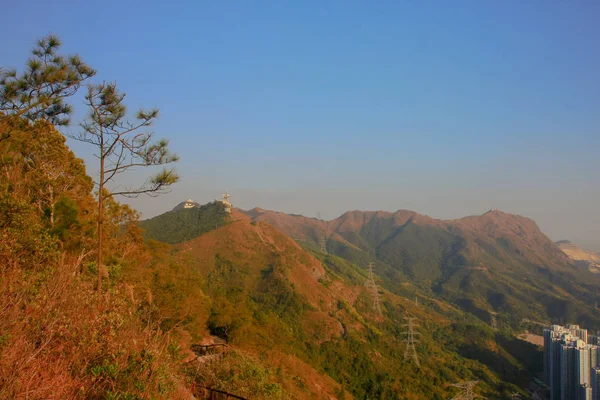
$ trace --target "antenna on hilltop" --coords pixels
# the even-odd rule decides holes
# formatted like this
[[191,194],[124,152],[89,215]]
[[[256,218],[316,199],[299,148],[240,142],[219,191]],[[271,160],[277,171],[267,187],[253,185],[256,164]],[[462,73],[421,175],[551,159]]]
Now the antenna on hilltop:
[[374,280],[373,262],[368,262],[368,277],[366,283],[365,281],[365,286],[371,294],[373,302],[373,306],[372,308],[377,314],[382,315],[382,310],[381,312],[379,297],[379,293],[377,285]]
[[408,323],[403,325],[407,327],[407,331],[401,333],[407,335],[407,337],[404,341],[406,345],[404,356],[404,361],[406,362],[412,359],[419,368],[420,364],[414,343],[418,343],[418,339],[414,337],[421,334],[414,331],[414,328],[419,326],[413,322],[418,319],[414,317],[406,317]]

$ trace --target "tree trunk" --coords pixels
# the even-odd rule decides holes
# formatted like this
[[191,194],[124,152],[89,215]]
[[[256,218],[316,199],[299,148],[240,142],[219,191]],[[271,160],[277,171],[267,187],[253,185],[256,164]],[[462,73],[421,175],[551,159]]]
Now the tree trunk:
[[104,174],[105,174],[104,167],[105,156],[104,151],[103,135],[101,135],[101,141],[100,170],[99,191],[98,200],[98,243],[97,266],[98,273],[97,282],[97,290],[101,292],[102,286],[103,260],[103,222],[104,214],[103,203]]
[[51,227],[54,228],[55,222],[54,224],[55,206],[56,202],[55,202],[53,189],[52,186],[48,185],[48,187],[50,195],[50,219]]
[[103,185],[100,185],[100,190],[98,204],[98,242],[97,265],[98,274],[97,279],[97,290],[101,291],[102,288],[103,250],[103,197],[102,193]]

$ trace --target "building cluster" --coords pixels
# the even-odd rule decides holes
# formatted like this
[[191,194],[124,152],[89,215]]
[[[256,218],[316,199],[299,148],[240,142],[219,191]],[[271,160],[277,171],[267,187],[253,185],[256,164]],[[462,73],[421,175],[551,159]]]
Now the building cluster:
[[586,329],[582,329],[577,325],[567,325],[566,327],[558,325],[553,325],[548,329],[544,329],[544,379],[550,390],[550,400],[600,400],[600,351],[598,335],[590,335]]

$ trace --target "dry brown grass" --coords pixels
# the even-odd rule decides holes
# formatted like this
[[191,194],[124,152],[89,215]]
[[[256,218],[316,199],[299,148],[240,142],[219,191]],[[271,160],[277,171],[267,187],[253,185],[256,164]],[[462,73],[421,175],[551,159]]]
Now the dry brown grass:
[[4,270],[0,284],[0,398],[23,399],[122,398],[172,398],[182,387],[174,373],[177,360],[169,355],[170,343],[167,335],[162,335],[153,322],[142,323],[148,307],[139,308],[128,300],[126,287],[114,287],[102,294],[93,290],[93,278],[78,274],[74,264],[64,263],[41,271]]

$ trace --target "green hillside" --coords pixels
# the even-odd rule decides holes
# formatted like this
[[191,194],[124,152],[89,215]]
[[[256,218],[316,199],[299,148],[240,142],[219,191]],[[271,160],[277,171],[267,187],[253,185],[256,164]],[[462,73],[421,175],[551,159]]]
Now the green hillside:
[[216,201],[201,206],[187,209],[182,208],[170,211],[150,219],[139,222],[139,226],[145,231],[145,238],[171,244],[181,243],[187,241],[226,224],[228,215],[225,211],[223,203]]

